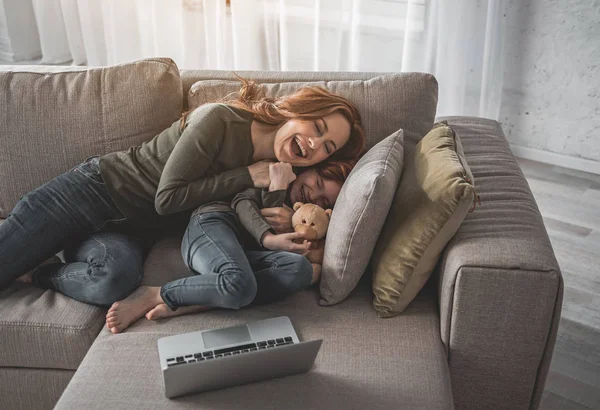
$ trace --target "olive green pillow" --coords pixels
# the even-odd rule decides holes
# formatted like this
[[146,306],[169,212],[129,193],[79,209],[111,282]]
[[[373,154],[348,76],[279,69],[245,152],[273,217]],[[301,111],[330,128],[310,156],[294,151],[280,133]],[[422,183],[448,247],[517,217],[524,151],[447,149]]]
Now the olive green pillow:
[[416,296],[429,278],[443,249],[454,235],[472,206],[475,195],[472,174],[466,163],[462,146],[459,139],[451,128],[445,123],[438,123],[416,146],[413,154],[407,156],[402,176],[383,229],[378,241],[372,258],[374,307],[379,317],[390,317],[401,313]]

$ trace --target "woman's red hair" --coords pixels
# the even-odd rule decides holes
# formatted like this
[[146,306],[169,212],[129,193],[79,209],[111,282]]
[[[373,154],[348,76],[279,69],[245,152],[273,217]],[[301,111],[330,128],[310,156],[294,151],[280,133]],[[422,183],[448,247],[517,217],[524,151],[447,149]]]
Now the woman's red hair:
[[274,125],[280,125],[290,119],[295,118],[307,120],[312,120],[324,117],[335,112],[339,112],[347,119],[351,126],[350,136],[348,142],[331,156],[331,160],[353,159],[361,156],[365,150],[365,136],[358,110],[355,105],[343,97],[332,93],[324,88],[315,86],[302,87],[293,94],[281,97],[276,99],[265,97],[261,88],[253,81],[238,77],[243,84],[234,99],[225,99],[222,103],[250,112],[255,120]]

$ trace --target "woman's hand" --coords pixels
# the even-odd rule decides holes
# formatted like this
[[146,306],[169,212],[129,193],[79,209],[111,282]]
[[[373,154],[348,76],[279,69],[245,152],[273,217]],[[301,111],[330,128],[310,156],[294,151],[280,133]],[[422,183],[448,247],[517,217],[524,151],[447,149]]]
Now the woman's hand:
[[271,161],[263,160],[248,166],[248,170],[253,181],[255,188],[265,188],[269,187],[270,183],[270,165],[274,163]]
[[270,180],[269,191],[287,190],[289,185],[297,178],[293,171],[291,164],[283,162],[278,162],[276,163],[271,163],[269,166],[269,172]]
[[309,250],[311,243],[305,239],[301,245],[292,241],[295,239],[302,239],[302,234],[294,232],[293,233],[279,234],[275,235],[270,232],[266,232],[262,239],[262,245],[266,248],[272,250],[279,250],[297,253],[305,256]]
[[262,215],[278,234],[287,233],[293,232],[292,221],[292,217],[294,213],[293,209],[284,204],[283,207],[264,208],[260,211]]

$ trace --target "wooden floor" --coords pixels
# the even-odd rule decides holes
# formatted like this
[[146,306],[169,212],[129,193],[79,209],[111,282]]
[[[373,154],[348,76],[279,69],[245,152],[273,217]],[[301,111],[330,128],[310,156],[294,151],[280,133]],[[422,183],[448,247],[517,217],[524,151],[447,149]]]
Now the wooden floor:
[[564,279],[565,289],[561,320],[555,349],[540,409],[600,409],[600,175],[590,174],[526,160],[518,159],[532,190],[544,219]]

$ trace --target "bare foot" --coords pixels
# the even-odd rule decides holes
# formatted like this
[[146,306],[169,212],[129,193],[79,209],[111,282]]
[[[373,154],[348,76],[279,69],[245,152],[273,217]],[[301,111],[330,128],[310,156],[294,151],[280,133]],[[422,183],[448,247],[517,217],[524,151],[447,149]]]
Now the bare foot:
[[166,304],[162,303],[156,306],[145,315],[148,320],[154,320],[162,318],[177,316],[193,313],[209,310],[211,308],[200,306],[195,306],[183,307],[179,308],[175,311],[171,310]]
[[34,271],[28,271],[28,272],[16,279],[15,280],[23,283],[32,284],[33,272]]
[[159,304],[163,303],[160,293],[160,287],[155,287],[141,286],[125,299],[114,303],[109,310],[106,316],[107,327],[111,332],[115,334],[123,331],[131,324]]
[[[32,282],[34,268],[23,275],[16,279],[14,280],[21,282],[31,284]],[[56,254],[45,261],[41,264],[38,266],[43,266],[49,264],[57,263],[61,263],[62,261]]]

